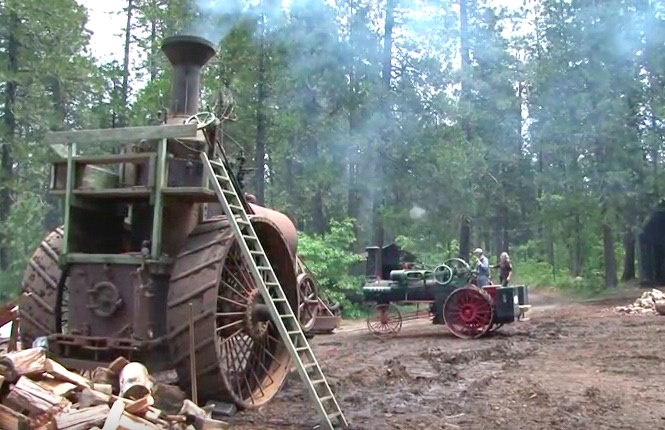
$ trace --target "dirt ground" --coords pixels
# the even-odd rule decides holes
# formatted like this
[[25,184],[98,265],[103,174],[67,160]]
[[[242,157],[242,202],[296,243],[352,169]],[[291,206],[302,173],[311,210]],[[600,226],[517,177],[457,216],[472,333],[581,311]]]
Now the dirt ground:
[[[336,335],[316,337],[313,341],[315,351],[352,428],[358,430],[402,429],[406,430],[435,429],[527,429],[531,430],[548,429],[665,429],[665,317],[637,315],[619,315],[613,312],[613,306],[632,302],[637,295],[629,298],[577,303],[546,295],[531,293],[530,320],[504,327],[492,337],[476,340],[462,340],[451,336],[443,326],[432,326],[428,319],[406,322],[400,333],[392,338],[379,339],[367,333],[362,322],[345,323]],[[270,429],[312,429],[317,423],[317,418],[296,374],[292,374],[278,397],[261,410],[241,413],[230,419],[235,429],[247,430]]]

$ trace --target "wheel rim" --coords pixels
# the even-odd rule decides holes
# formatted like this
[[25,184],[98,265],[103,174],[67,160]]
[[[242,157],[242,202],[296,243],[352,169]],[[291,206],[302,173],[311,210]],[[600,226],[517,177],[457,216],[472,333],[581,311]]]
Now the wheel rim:
[[216,331],[220,357],[219,365],[226,390],[240,406],[247,408],[257,407],[271,399],[281,387],[284,377],[282,373],[288,369],[290,360],[276,327],[271,321],[262,297],[254,282],[238,248],[234,242],[227,255],[221,277],[217,304]]
[[490,297],[483,291],[475,287],[468,286],[456,290],[451,293],[444,304],[444,320],[446,325],[452,333],[461,338],[477,338],[487,333],[492,326],[493,312],[493,305]]
[[448,266],[453,270],[454,274],[461,276],[465,275],[471,271],[470,265],[464,260],[459,258],[451,258],[444,261],[442,265]]
[[437,266],[434,270],[434,279],[437,284],[442,285],[446,285],[451,282],[454,275],[454,272],[452,268],[444,264]]
[[299,304],[298,313],[299,321],[304,331],[309,331],[314,326],[317,314],[318,305],[317,290],[312,276],[306,273],[302,273],[298,275],[297,282],[297,287],[299,295]]
[[377,335],[381,335],[394,334],[400,331],[402,324],[402,318],[399,310],[394,304],[379,304],[381,305],[376,305],[371,308],[367,319],[367,325],[370,332]]

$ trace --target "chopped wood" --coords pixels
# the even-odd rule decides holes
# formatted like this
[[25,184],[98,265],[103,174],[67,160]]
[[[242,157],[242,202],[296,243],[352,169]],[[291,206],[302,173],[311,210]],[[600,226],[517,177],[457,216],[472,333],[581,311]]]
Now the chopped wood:
[[116,400],[111,408],[102,430],[118,430],[122,416],[124,412],[125,403],[121,400]]
[[117,375],[114,374],[110,369],[102,367],[97,367],[92,374],[92,382],[95,384],[105,384],[110,385],[116,389],[118,388],[118,380]]
[[125,406],[125,411],[132,414],[139,415],[143,415],[147,413],[150,407],[154,404],[154,400],[152,396],[148,395],[140,399],[136,400],[129,404]]
[[116,358],[113,362],[112,361],[108,368],[112,373],[118,376],[119,376],[121,372],[126,365],[130,363],[130,361],[126,359],[127,358],[121,356],[121,357]]
[[44,379],[40,380],[34,381],[36,384],[58,396],[66,397],[74,391],[77,387],[76,385],[69,382],[65,382],[52,379]]
[[155,425],[140,417],[132,415],[124,411],[119,422],[118,430],[155,430]]
[[[66,368],[52,359],[48,359],[41,348],[31,348],[22,352],[0,356],[5,364],[2,368],[13,381],[7,380],[0,371],[0,396],[3,400],[0,406],[0,430],[182,430],[186,428],[194,430],[215,430],[228,428],[226,423],[212,419],[209,411],[186,399],[185,394],[177,387],[156,383],[143,364],[129,361],[123,358],[116,359],[110,366],[119,371],[120,375],[107,368],[97,368],[97,376],[103,376],[108,383],[94,383],[87,378]],[[165,411],[157,407],[158,398],[174,412]],[[36,363],[28,363],[29,356],[35,357]],[[114,391],[121,385],[122,391]]]
[[55,417],[55,423],[58,430],[87,430],[91,428],[91,426],[102,425],[110,413],[109,405],[105,404],[92,407],[62,412]]
[[112,395],[113,391],[113,389],[112,385],[108,384],[93,384],[92,388],[96,391],[109,395]]
[[22,376],[6,397],[5,404],[18,411],[25,411],[31,415],[37,415],[47,411],[61,404],[70,404],[69,401],[47,390],[25,376]]
[[10,382],[14,382],[24,375],[33,375],[43,373],[46,369],[46,353],[44,349],[40,348],[31,348],[26,350],[11,352],[0,358],[0,374],[6,378]]
[[0,429],[7,430],[31,430],[31,426],[27,417],[18,412],[15,411],[4,405],[0,404]]
[[60,364],[50,359],[46,359],[46,370],[49,374],[58,379],[72,383],[79,387],[84,388],[90,388],[92,385],[89,380],[78,374],[70,371]]

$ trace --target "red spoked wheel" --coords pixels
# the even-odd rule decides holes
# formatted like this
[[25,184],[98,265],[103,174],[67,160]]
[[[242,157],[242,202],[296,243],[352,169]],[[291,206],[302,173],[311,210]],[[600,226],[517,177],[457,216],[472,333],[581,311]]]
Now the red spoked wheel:
[[394,334],[400,331],[402,326],[402,317],[398,308],[393,304],[377,304],[370,309],[367,319],[367,326],[370,332],[376,335],[381,335]]
[[492,326],[493,316],[493,303],[491,297],[484,291],[474,286],[466,286],[455,290],[449,295],[444,304],[443,311],[445,324],[453,334],[460,338],[468,339],[481,337],[487,333]]
[[314,325],[316,318],[319,304],[315,282],[313,277],[306,273],[300,273],[297,278],[297,286],[299,297],[299,304],[298,315],[302,330],[306,332],[310,330]]

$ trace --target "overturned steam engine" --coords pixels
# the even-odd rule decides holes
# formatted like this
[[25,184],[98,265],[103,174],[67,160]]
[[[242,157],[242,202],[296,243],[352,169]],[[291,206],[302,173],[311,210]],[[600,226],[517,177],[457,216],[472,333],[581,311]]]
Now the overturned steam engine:
[[[40,245],[30,261],[24,277],[19,307],[22,344],[29,345],[37,338],[47,336],[50,351],[71,368],[90,369],[107,364],[120,355],[144,363],[153,371],[176,369],[181,387],[188,391],[192,376],[197,377],[198,399],[226,400],[245,408],[258,407],[270,400],[279,390],[290,367],[290,358],[281,338],[269,322],[270,315],[248,272],[228,223],[213,191],[207,187],[198,151],[224,156],[220,141],[221,128],[199,126],[215,117],[199,111],[200,73],[204,65],[215,55],[214,44],[194,36],[176,36],[166,39],[161,48],[173,67],[170,110],[160,126],[53,133],[50,144],[68,144],[68,155],[52,164],[51,193],[65,197],[64,226],[51,233]],[[302,317],[301,326],[316,329],[312,321],[320,309],[314,281],[297,258],[297,236],[294,224],[282,213],[245,201],[244,205],[262,245],[293,309]],[[78,156],[73,141],[80,145],[92,143],[123,143],[121,154]],[[189,348],[195,351],[196,375],[190,374]],[[337,316],[330,312],[328,325],[336,326]],[[194,328],[194,340],[189,336],[190,323]]]

